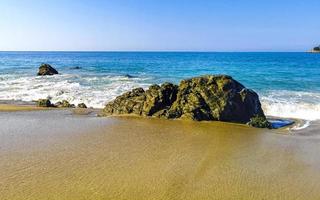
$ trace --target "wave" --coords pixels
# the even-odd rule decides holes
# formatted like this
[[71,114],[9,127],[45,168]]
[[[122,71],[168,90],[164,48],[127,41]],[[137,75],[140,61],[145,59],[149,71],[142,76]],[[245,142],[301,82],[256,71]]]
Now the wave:
[[0,86],[0,100],[34,101],[43,98],[49,98],[54,103],[63,100],[67,100],[72,103],[77,104],[82,102],[91,107],[98,108],[103,108],[105,104],[113,99],[117,96],[136,87],[141,87],[145,88],[150,85],[145,82],[149,79],[148,77],[130,78],[123,76],[105,76],[97,77],[65,74],[63,75],[36,77],[27,76],[23,77],[19,77],[12,75],[6,75],[1,77]]
[[[34,101],[43,98],[50,98],[53,103],[63,100],[67,100],[72,103],[77,104],[82,102],[90,107],[99,108],[103,108],[106,103],[112,100],[117,96],[134,88],[139,87],[146,88],[155,80],[145,75],[138,76],[133,78],[119,75],[103,75],[89,74],[83,75],[67,74],[52,76],[37,77],[29,75],[22,76],[18,75],[6,74],[8,75],[0,75],[0,100]],[[284,90],[274,90],[263,92],[260,96],[263,109],[266,115],[270,116],[288,118],[294,118],[308,120],[316,120],[320,119],[320,92],[303,92]]]
[[281,117],[288,118],[294,118],[308,120],[320,120],[320,93],[312,92],[286,91],[288,90],[278,90],[276,91],[271,91],[267,92],[260,97],[263,109],[266,115],[271,116]]

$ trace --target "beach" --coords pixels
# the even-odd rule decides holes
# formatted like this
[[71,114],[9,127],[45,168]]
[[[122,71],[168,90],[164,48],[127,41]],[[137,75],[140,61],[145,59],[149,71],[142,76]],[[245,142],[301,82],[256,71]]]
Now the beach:
[[[146,89],[153,84],[160,84],[167,82],[178,84],[184,79],[209,74],[225,74],[231,76],[248,88],[252,89],[258,93],[264,112],[270,116],[289,118],[297,118],[307,120],[320,120],[320,76],[319,72],[320,58],[317,54],[311,54],[304,52],[297,53],[283,52],[236,52],[232,53],[222,52],[0,52],[0,100],[9,100],[29,102],[49,97],[53,103],[67,99],[72,104],[84,103],[89,107],[100,108],[120,95],[133,89],[139,87]],[[40,63],[48,63],[60,73],[53,76],[36,76]]]
[[[91,199],[318,199],[320,188],[320,160],[318,154],[320,148],[319,121],[314,121],[305,129],[294,131],[286,129],[259,129],[237,124],[218,122],[198,122],[135,117],[97,117],[93,115],[77,115],[69,109],[23,111],[7,112],[1,105],[0,119],[2,123],[0,129],[0,198],[13,200],[22,199]],[[22,109],[19,105],[16,110]]]
[[35,1],[10,1],[0,2],[0,200],[320,200],[320,51],[318,18],[320,1],[220,1],[214,0],[192,1],[158,1],[136,0],[104,1],[99,0],[85,1]]
[[[279,199],[317,199],[320,195],[320,160],[318,154],[320,147],[320,106],[319,101],[320,95],[319,74],[317,70],[320,60],[315,54],[301,53],[237,53],[121,52],[0,52],[0,199],[12,200],[115,199],[147,199],[182,199],[242,199],[246,200]],[[38,67],[44,60],[59,72],[51,76],[37,76]],[[284,128],[272,129],[269,122],[273,125],[288,124]],[[254,128],[245,124],[255,118],[255,123],[249,125],[265,128]],[[128,114],[141,115],[150,117],[127,116]],[[214,120],[230,121],[239,123],[218,122]],[[79,108],[82,102],[87,108]]]
[[38,107],[37,107],[33,105],[24,105],[8,104],[0,104],[0,112],[3,111],[1,112],[6,112],[23,111],[27,111],[42,110],[46,110],[50,108]]

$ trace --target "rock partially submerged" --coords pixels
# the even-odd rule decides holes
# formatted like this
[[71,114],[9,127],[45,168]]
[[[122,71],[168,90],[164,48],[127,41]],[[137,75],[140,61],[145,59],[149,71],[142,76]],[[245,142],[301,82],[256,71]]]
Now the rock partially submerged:
[[124,75],[124,77],[129,78],[134,78],[136,77],[129,74],[125,74],[127,75]]
[[265,116],[260,103],[258,95],[252,90],[246,88],[231,77],[226,75],[208,75],[180,81],[179,86],[169,83],[165,83],[161,85],[152,85],[145,91],[141,88],[137,88],[118,97],[113,101],[107,104],[103,110],[102,116],[129,114],[133,114],[143,116],[151,116],[169,119],[189,119],[199,121],[220,121],[240,123],[262,128],[271,127]]
[[38,76],[51,75],[58,74],[58,71],[51,66],[52,65],[46,64],[41,64],[39,68],[39,70],[37,74]]
[[49,99],[39,99],[37,102],[37,106],[40,107],[55,107],[51,102]]
[[72,66],[74,67],[70,67],[70,69],[75,70],[81,69],[81,67],[77,66]]
[[82,103],[79,103],[78,106],[78,108],[87,108],[86,104]]
[[62,108],[75,108],[75,105],[74,104],[70,104],[67,100],[63,100],[58,102],[55,104],[55,107]]
[[254,127],[265,128],[275,128],[277,127],[273,127],[272,123],[270,123],[270,122],[266,120],[265,116],[261,116],[257,115],[257,116],[252,117],[248,123],[247,124]]

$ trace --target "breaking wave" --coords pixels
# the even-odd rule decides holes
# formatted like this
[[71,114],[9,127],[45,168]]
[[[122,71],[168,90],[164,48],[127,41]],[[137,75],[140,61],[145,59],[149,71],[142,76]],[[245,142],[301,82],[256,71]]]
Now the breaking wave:
[[0,78],[0,100],[34,101],[43,98],[50,98],[53,103],[63,100],[67,100],[72,103],[77,104],[83,102],[91,107],[98,108],[102,108],[105,104],[124,92],[128,91],[136,87],[146,87],[150,84],[146,84],[147,77],[131,78],[124,76],[103,76],[99,77],[95,76],[85,76],[64,74],[64,75],[37,77],[32,77],[28,76],[24,77],[17,77],[13,75],[2,75]]
[[[67,74],[52,76],[37,77],[33,76],[23,76],[7,74],[5,75],[0,75],[0,100],[34,101],[43,98],[50,98],[53,103],[63,100],[67,100],[72,103],[77,104],[82,102],[86,104],[90,107],[99,108],[103,108],[105,104],[113,99],[117,96],[136,87],[140,87],[147,88],[154,80],[150,77],[144,76],[132,77],[117,75],[81,75]],[[275,90],[262,93],[260,97],[265,114],[271,116],[289,118],[294,118],[308,120],[316,120],[320,119],[320,93],[291,91],[285,90]]]
[[308,120],[316,120],[320,119],[320,93],[307,92],[289,91],[272,91],[265,94],[260,97],[261,98],[262,106],[266,115],[279,117],[294,118]]

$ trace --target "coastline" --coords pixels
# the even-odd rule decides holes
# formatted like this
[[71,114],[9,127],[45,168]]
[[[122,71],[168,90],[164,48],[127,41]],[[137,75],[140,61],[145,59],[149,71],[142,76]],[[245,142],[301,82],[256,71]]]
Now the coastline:
[[8,100],[0,100],[0,112],[18,111],[30,111],[45,110],[52,109],[48,107],[38,107],[36,106],[36,102],[32,101],[26,101]]
[[320,160],[317,153],[320,149],[318,128],[320,123],[314,123],[308,128],[292,132],[285,129],[259,129],[237,124],[218,122],[199,122],[136,117],[96,117],[92,115],[80,116],[76,115],[69,109],[53,109],[42,111],[35,111],[0,112],[0,120],[7,120],[0,128],[0,198],[13,200],[22,199],[166,199],[231,199],[235,197],[239,199],[297,199],[301,196],[308,199],[316,199],[320,195],[319,172]]
[[66,110],[70,111],[72,115],[85,115],[96,116],[100,113],[102,109],[92,108],[64,108],[44,107],[39,107],[33,102],[12,101],[11,101],[0,101],[0,113],[3,112],[28,112],[47,111],[61,111]]
[[37,107],[34,105],[26,105],[10,104],[1,104],[0,102],[0,112],[7,112],[24,111],[30,111],[43,110],[47,110],[51,108]]
[[320,45],[316,18],[319,13],[320,1],[305,3],[298,1],[262,1],[257,3],[248,1],[225,2],[217,1],[83,1],[51,1],[43,3],[33,0],[24,2],[8,1],[0,4],[2,9],[0,55],[0,200],[320,200]]
[[[55,110],[68,110],[72,112],[72,114],[79,115],[87,115],[96,116],[104,118],[109,118],[104,116],[100,116],[103,109],[101,108],[88,108],[84,109],[78,108],[65,108],[43,107],[38,107],[35,102],[17,101],[9,100],[11,101],[0,101],[0,112],[11,112],[28,111],[32,111]],[[267,116],[268,120],[273,121],[276,125],[275,129],[298,130],[303,129],[309,126],[309,121],[300,119],[292,118],[288,118],[273,116]],[[118,117],[120,118],[124,117],[135,118],[141,118],[143,119],[147,117],[142,117],[138,115],[130,114],[122,114],[120,115],[114,115],[108,117]],[[199,121],[196,123],[219,123],[234,124],[247,127],[248,125],[229,122],[215,121]],[[146,118],[153,118],[158,119],[157,117],[148,117]],[[180,119],[173,119],[178,121],[182,119]],[[162,120],[168,120],[166,119],[159,119]]]

